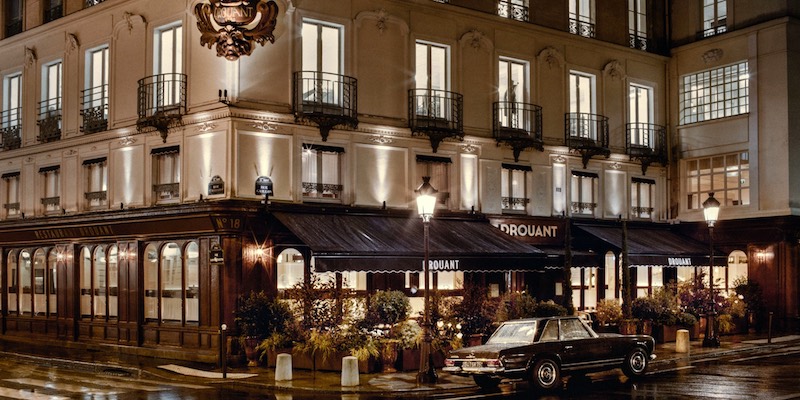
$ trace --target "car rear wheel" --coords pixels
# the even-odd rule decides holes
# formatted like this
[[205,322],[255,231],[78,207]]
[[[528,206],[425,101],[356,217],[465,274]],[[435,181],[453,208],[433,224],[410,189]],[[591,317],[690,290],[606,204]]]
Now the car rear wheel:
[[647,368],[649,358],[647,353],[642,347],[636,347],[627,355],[622,367],[624,374],[630,378],[637,378],[643,376]]
[[547,358],[537,360],[531,372],[531,381],[534,386],[542,390],[551,390],[561,386],[562,382],[559,365],[554,360]]
[[495,390],[498,386],[501,380],[500,378],[491,377],[482,375],[473,375],[474,382],[481,388],[485,390]]

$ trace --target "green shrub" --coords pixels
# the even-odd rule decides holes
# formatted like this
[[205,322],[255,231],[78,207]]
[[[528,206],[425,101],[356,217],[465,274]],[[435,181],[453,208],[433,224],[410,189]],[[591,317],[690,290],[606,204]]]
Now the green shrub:
[[620,303],[615,299],[601,299],[598,303],[596,309],[596,314],[597,320],[600,325],[616,325],[622,318],[622,308]]

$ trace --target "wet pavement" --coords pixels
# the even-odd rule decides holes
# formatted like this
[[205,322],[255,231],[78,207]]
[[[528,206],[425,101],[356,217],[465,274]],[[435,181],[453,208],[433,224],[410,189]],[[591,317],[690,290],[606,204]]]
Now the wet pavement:
[[[174,382],[211,385],[239,390],[263,390],[273,392],[304,392],[308,394],[377,394],[389,392],[423,396],[441,392],[449,393],[476,388],[471,378],[453,376],[439,371],[439,381],[434,384],[416,384],[416,371],[407,372],[359,374],[359,386],[342,386],[340,372],[293,370],[293,379],[289,381],[275,381],[275,368],[259,367],[241,367],[227,368],[224,380],[221,369],[216,365],[179,361],[167,358],[155,358],[116,351],[114,346],[94,346],[72,342],[49,341],[38,339],[34,341],[23,337],[1,336],[0,341],[0,356],[22,358],[38,364],[89,371]],[[751,351],[767,351],[772,347],[776,348],[790,342],[800,342],[800,335],[786,333],[770,338],[762,334],[721,336],[721,346],[717,348],[703,348],[700,340],[691,341],[689,353],[676,353],[675,342],[657,345],[656,350],[657,359],[651,362],[651,368],[656,369],[687,361],[696,361]]]

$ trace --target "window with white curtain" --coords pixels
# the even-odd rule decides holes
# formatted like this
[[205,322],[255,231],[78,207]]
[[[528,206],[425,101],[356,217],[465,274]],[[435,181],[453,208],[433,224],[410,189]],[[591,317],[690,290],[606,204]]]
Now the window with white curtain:
[[429,183],[438,191],[437,195],[438,203],[447,207],[450,199],[450,167],[452,163],[451,159],[448,157],[417,155],[416,159],[417,169],[417,176],[421,185],[422,177],[430,177]]
[[151,150],[152,162],[152,180],[153,192],[155,203],[173,203],[178,201],[180,196],[180,179],[181,175],[180,160],[180,150],[179,146],[170,146],[163,148],[159,148]]
[[629,39],[630,47],[643,50],[647,50],[647,0],[629,0],[628,5],[629,25],[628,23],[629,33]]
[[703,0],[702,4],[703,10],[703,36],[706,37],[713,36],[717,34],[725,33],[727,30],[727,0]]
[[104,208],[108,206],[107,191],[108,180],[107,165],[107,157],[89,159],[84,161],[83,166],[85,177],[86,186],[84,196],[86,203],[86,208],[91,209]]
[[302,179],[303,197],[311,199],[322,199],[341,200],[343,192],[342,177],[342,173],[341,169],[342,163],[341,157],[344,152],[344,148],[332,146],[327,146],[304,144],[302,152]]
[[588,172],[573,171],[571,179],[571,210],[573,215],[594,215],[598,199],[598,183],[599,179],[597,174]]
[[4,217],[9,218],[20,216],[20,172],[11,172],[3,174],[0,177],[2,179],[4,200],[3,206],[4,210]]
[[18,253],[16,250],[12,250],[7,253],[6,280],[6,290],[8,298],[8,308],[7,310],[9,315],[14,315],[18,314],[19,287],[18,286],[19,281],[18,278]]
[[183,73],[183,32],[181,24],[171,24],[155,29],[155,40],[154,75],[164,75],[162,83],[159,87],[157,93],[152,94],[157,97],[153,103],[159,106],[167,106],[179,104],[182,98],[181,91],[181,80],[175,79],[174,74],[179,74]]
[[594,0],[569,0],[569,31],[570,33],[590,38],[595,36],[595,4]]
[[45,213],[57,213],[62,212],[60,194],[60,166],[52,166],[40,168],[39,173],[41,175],[43,183],[43,196],[41,199],[41,204]]
[[527,196],[527,184],[528,174],[531,170],[531,167],[508,164],[502,164],[501,175],[501,192],[502,210],[510,212],[525,212],[529,200]]
[[631,184],[631,215],[636,218],[652,218],[654,210],[654,201],[655,181],[650,179],[638,178],[633,177]]

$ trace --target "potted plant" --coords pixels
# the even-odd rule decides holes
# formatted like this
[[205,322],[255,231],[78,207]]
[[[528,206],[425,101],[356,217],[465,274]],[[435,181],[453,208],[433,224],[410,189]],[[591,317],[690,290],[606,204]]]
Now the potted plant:
[[650,335],[652,332],[652,326],[653,322],[661,313],[659,301],[649,296],[647,297],[639,297],[633,300],[631,306],[631,311],[633,316],[640,321],[639,333]]
[[384,372],[396,372],[395,364],[397,360],[399,340],[397,336],[401,333],[397,331],[398,325],[407,320],[410,313],[410,302],[407,296],[401,291],[377,291],[369,300],[369,304],[366,317],[379,336],[379,341],[381,345],[381,353]]
[[257,347],[261,342],[277,333],[285,332],[287,324],[293,318],[289,306],[275,298],[270,297],[264,291],[258,292],[252,291],[247,295],[240,296],[237,309],[234,314],[240,337],[248,359],[248,366],[256,366],[259,358]]
[[622,308],[620,303],[615,299],[602,299],[597,303],[595,316],[598,324],[597,329],[600,332],[619,332],[618,324],[622,319]]
[[498,302],[490,298],[486,287],[472,283],[465,282],[463,290],[464,294],[461,302],[455,305],[454,310],[454,315],[460,322],[462,335],[470,345],[474,345],[481,344],[484,337],[492,333],[494,329],[494,322],[498,307]]
[[732,285],[736,293],[746,305],[746,322],[749,332],[753,333],[757,330],[759,321],[758,316],[765,314],[765,308],[762,290],[758,283],[745,277],[740,277],[733,281]]

